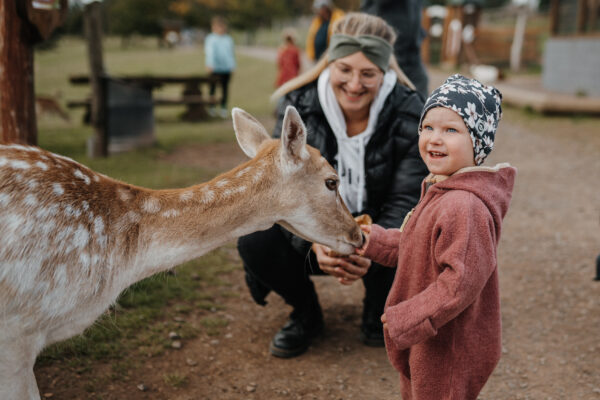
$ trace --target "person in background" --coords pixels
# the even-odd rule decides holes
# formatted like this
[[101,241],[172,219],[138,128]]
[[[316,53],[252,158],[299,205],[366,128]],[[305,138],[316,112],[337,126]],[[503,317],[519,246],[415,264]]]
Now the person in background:
[[395,29],[397,35],[397,39],[394,45],[394,54],[399,65],[416,87],[418,92],[423,96],[423,99],[427,98],[429,92],[428,87],[428,77],[421,56],[421,45],[425,36],[425,32],[421,25],[422,15],[422,0],[362,0],[360,8],[362,12],[378,16],[382,18]]
[[482,164],[494,146],[495,135],[501,116],[501,94],[497,89],[457,74],[452,76],[429,97],[422,112],[419,127],[419,150],[430,173],[423,182],[421,198],[417,206],[407,216],[400,229],[385,229],[376,224],[360,227],[367,233],[365,243],[357,253],[383,265],[395,267],[396,275],[382,317],[387,352],[392,365],[400,372],[401,399],[429,400],[448,399],[475,400],[500,359],[502,348],[500,299],[497,252],[503,218],[508,211],[517,170],[506,163],[488,166]]
[[[210,116],[219,116],[222,118],[227,118],[229,114],[227,108],[229,84],[231,77],[236,65],[233,40],[227,32],[227,23],[225,19],[219,16],[214,16],[211,21],[211,33],[206,37],[204,47],[206,68],[212,77],[216,77],[221,87],[222,95],[219,111],[213,105],[209,109]],[[210,86],[209,93],[212,98],[216,94],[216,83],[212,82]]]
[[295,43],[295,32],[291,29],[285,29],[282,34],[283,44],[278,50],[277,57],[277,61],[278,73],[275,85],[277,88],[294,77],[298,76],[301,66],[300,52]]
[[[381,18],[363,13],[351,13],[336,22],[328,49],[315,66],[280,87],[273,95],[274,100],[280,98],[274,136],[279,137],[286,107],[292,105],[297,109],[307,128],[307,143],[319,150],[325,159],[336,168],[340,179],[337,196],[354,215],[368,214],[374,222],[387,227],[399,227],[405,214],[416,204],[420,190],[420,183],[428,171],[418,153],[418,118],[424,102],[398,67],[393,56],[394,31]],[[370,264],[369,260],[353,255],[346,257],[332,255],[327,247],[310,243],[294,235],[278,224],[269,229],[241,237],[237,243],[246,273],[246,280],[253,298],[258,304],[265,305],[265,297],[272,290],[282,297],[293,309],[289,320],[273,338],[270,345],[271,354],[278,357],[295,357],[306,351],[312,340],[324,330],[324,318],[315,288],[309,274],[330,274],[347,286],[362,278],[365,289],[360,334],[360,341],[369,346],[383,346],[383,329],[380,319],[388,292],[393,280],[394,270],[374,264],[364,273]]]
[[316,14],[312,21],[307,34],[306,45],[306,54],[309,60],[314,63],[319,60],[328,47],[330,37],[332,32],[333,24],[338,20],[344,16],[344,11],[334,7],[331,0],[315,0],[313,4],[313,9]]

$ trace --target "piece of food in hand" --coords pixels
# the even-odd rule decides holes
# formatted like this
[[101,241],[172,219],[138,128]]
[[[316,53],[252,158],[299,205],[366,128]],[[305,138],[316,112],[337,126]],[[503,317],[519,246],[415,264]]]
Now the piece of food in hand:
[[371,217],[367,214],[362,214],[362,215],[355,217],[355,221],[360,225],[372,225],[372,221]]
[[[372,218],[367,214],[363,214],[354,218],[356,222],[360,225],[371,225],[372,223]],[[343,257],[344,255],[337,252],[333,250],[329,250],[328,255],[328,256],[333,257]]]

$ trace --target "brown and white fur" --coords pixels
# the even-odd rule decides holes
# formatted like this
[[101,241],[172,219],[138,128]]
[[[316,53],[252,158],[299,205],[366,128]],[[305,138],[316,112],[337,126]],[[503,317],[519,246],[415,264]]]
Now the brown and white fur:
[[271,139],[261,124],[244,111],[235,108],[232,113],[235,133],[241,147],[251,160],[206,183],[182,189],[152,190],[123,183],[97,173],[70,159],[32,147],[17,145],[0,145],[0,331],[0,400],[39,399],[33,368],[37,354],[47,345],[80,333],[94,322],[128,286],[151,275],[197,257],[235,238],[279,223],[304,238],[324,244],[342,253],[349,253],[364,240],[358,226],[340,198],[336,185],[338,175],[317,150],[306,145],[306,130],[295,108],[287,107],[281,140]]

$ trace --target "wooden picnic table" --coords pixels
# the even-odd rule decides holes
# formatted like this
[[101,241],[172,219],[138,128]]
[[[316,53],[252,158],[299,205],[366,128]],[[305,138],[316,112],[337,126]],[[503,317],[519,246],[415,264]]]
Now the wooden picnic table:
[[[149,75],[124,75],[120,76],[107,76],[104,78],[117,80],[124,83],[131,84],[147,89],[151,91],[154,106],[186,105],[186,110],[181,118],[188,121],[199,121],[208,118],[207,106],[213,106],[219,104],[221,99],[214,96],[208,96],[208,88],[203,92],[203,86],[208,87],[210,84],[218,82],[218,77],[207,75],[171,76]],[[155,97],[154,91],[167,85],[182,85],[181,95],[175,98],[161,97]],[[76,85],[86,85],[90,83],[89,75],[74,75],[69,78],[70,83]],[[89,97],[88,99],[68,101],[67,106],[71,108],[84,106],[89,107],[91,103]]]

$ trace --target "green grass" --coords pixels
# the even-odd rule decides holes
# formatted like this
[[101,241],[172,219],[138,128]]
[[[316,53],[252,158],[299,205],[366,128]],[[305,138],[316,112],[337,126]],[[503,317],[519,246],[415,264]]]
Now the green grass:
[[[218,335],[227,322],[213,313],[224,308],[223,301],[233,295],[224,275],[240,267],[231,255],[233,245],[231,244],[176,268],[176,275],[161,273],[137,283],[123,292],[116,304],[81,335],[49,347],[38,357],[38,366],[57,363],[81,374],[89,373],[95,361],[111,362],[112,371],[107,380],[124,379],[132,368],[146,357],[157,356],[170,349],[169,331],[176,330],[185,340],[201,334]],[[92,134],[91,128],[81,123],[82,110],[69,110],[72,121],[68,122],[49,116],[38,117],[38,140],[41,147],[77,160],[106,175],[134,184],[152,188],[181,187],[209,180],[216,172],[198,167],[169,163],[163,156],[190,144],[204,144],[236,141],[230,120],[216,120],[199,123],[184,123],[177,118],[184,108],[157,109],[155,130],[158,143],[152,147],[117,155],[104,159],[91,159],[86,156],[86,141]],[[204,73],[202,48],[167,50],[158,48],[153,40],[141,40],[124,50],[117,39],[107,39],[104,44],[104,60],[107,71],[112,75],[127,74],[151,74],[180,75]],[[82,41],[74,38],[63,38],[54,49],[35,52],[35,87],[38,94],[60,94],[59,102],[86,97],[90,88],[70,85],[68,78],[74,74],[87,74],[86,48]],[[230,106],[241,107],[260,119],[272,115],[272,106],[268,101],[276,68],[272,63],[239,56],[238,66],[230,86]],[[187,377],[174,374],[165,378],[165,383],[174,386],[184,385]],[[102,378],[90,381],[87,389],[93,393],[95,387],[102,385]],[[189,321],[197,313],[201,322],[197,325]]]

